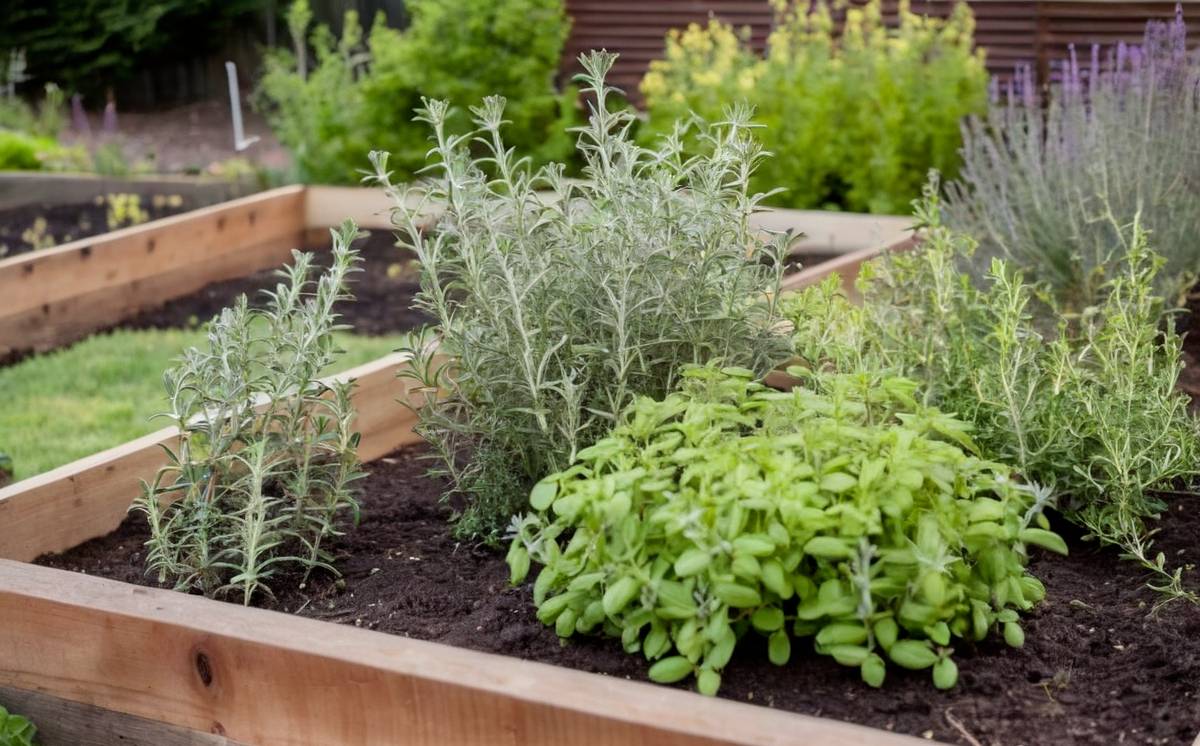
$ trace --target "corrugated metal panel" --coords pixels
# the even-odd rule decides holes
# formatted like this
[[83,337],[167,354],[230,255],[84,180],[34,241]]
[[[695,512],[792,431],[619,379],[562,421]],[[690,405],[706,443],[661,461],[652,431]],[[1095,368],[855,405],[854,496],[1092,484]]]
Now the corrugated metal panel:
[[[1110,45],[1119,41],[1138,42],[1148,19],[1171,19],[1177,6],[1174,0],[1155,2],[1106,2],[1102,0],[1068,1],[976,0],[968,3],[976,16],[976,42],[987,50],[988,68],[1003,78],[1018,64],[1031,64],[1044,76],[1051,60],[1065,58],[1072,43],[1083,52],[1093,44]],[[661,57],[664,37],[668,29],[685,27],[692,22],[704,23],[711,14],[737,27],[750,27],[752,43],[760,49],[773,21],[769,0],[566,0],[567,11],[575,20],[565,53],[564,69],[575,71],[575,58],[583,51],[603,48],[622,54],[611,80],[636,99],[637,85],[651,60]],[[955,0],[911,0],[913,12],[943,17],[951,11]],[[1191,43],[1200,45],[1200,2],[1184,2],[1183,6]],[[884,15],[892,24],[896,21],[898,0],[884,0]],[[865,0],[850,0],[861,5]]]

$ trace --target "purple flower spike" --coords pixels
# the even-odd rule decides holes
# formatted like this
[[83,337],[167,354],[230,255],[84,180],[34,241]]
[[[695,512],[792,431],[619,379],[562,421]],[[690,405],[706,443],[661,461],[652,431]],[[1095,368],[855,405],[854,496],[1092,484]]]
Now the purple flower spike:
[[90,135],[90,124],[82,104],[82,98],[80,94],[74,94],[71,99],[72,122],[72,126],[76,133],[83,135]]

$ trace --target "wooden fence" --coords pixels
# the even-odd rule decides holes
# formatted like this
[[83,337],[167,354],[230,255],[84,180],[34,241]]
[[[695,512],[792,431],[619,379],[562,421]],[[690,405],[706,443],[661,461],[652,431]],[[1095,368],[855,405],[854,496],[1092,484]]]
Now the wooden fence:
[[[969,2],[976,18],[976,42],[987,50],[989,71],[1003,78],[1018,64],[1032,64],[1042,80],[1047,80],[1051,61],[1066,57],[1071,43],[1084,50],[1094,44],[1110,45],[1120,41],[1134,42],[1141,38],[1147,19],[1169,19],[1175,15],[1175,0],[1151,2],[1116,2],[1101,0],[1064,0],[1039,2],[1028,0],[974,0]],[[661,56],[667,30],[705,22],[711,14],[739,28],[749,27],[753,46],[762,48],[773,21],[769,0],[656,0],[648,3],[631,0],[565,0],[574,24],[564,52],[565,69],[574,72],[577,54],[587,50],[605,48],[621,55],[610,81],[638,100],[637,86],[650,61]],[[911,9],[916,13],[944,17],[953,8],[955,0],[912,0]],[[1181,3],[1193,42],[1200,45],[1200,1]],[[895,24],[899,0],[883,0],[885,19]],[[861,5],[866,0],[851,0],[852,4]]]

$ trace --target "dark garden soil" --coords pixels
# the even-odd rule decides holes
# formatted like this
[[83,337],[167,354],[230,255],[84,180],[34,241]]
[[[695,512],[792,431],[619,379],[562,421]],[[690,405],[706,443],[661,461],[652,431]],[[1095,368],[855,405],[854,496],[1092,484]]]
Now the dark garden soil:
[[[1177,602],[1151,617],[1155,595],[1143,587],[1144,575],[1113,552],[1080,542],[1077,532],[1060,526],[1073,547],[1070,558],[1034,556],[1030,569],[1046,584],[1047,600],[1026,617],[1026,646],[1014,650],[992,639],[975,648],[958,646],[959,684],[952,692],[938,692],[925,675],[890,669],[883,689],[874,690],[861,683],[857,672],[810,652],[796,652],[787,667],[776,667],[767,662],[764,641],[748,637],[724,674],[721,697],[958,743],[1012,746],[1050,744],[1190,744],[1200,730],[1200,610]],[[529,585],[511,589],[502,551],[456,541],[449,534],[446,509],[438,500],[446,484],[423,475],[422,447],[402,450],[369,465],[372,473],[363,484],[363,523],[333,546],[344,578],[318,577],[301,590],[295,579],[275,583],[279,597],[267,606],[308,617],[637,680],[645,680],[646,662],[623,652],[617,639],[585,638],[562,642],[535,618]],[[117,531],[61,555],[41,558],[38,563],[143,585],[144,518],[131,516]],[[1156,543],[1174,565],[1200,562],[1200,505],[1196,497],[1173,498]],[[1192,570],[1185,581],[1192,588],[1200,586],[1200,572]]]
[[[108,205],[91,202],[64,204],[38,203],[0,210],[0,257],[14,256],[36,249],[29,239],[39,236],[36,240],[50,242],[55,245],[112,231],[108,224]],[[158,202],[153,198],[142,198],[139,203],[150,221],[192,209],[186,200],[174,194],[178,201],[173,204]],[[158,195],[164,200],[169,200],[173,195]],[[44,226],[38,227],[38,218],[45,220]],[[52,245],[47,242],[42,248]]]
[[[396,247],[392,232],[378,229],[354,244],[360,250],[362,271],[350,275],[351,290],[356,298],[353,302],[341,302],[335,308],[341,316],[340,323],[349,324],[355,334],[375,336],[407,331],[429,322],[428,317],[411,308],[412,298],[419,288],[415,266],[410,256]],[[212,284],[194,293],[171,300],[159,308],[146,311],[119,324],[121,329],[148,329],[189,328],[205,323],[243,294],[247,295],[252,306],[263,306],[267,300],[260,290],[273,289],[279,281],[276,269],[268,269],[243,277]],[[317,251],[314,265],[327,268],[333,254],[327,251]]]
[[1177,319],[1177,330],[1184,335],[1183,356],[1185,366],[1180,376],[1179,387],[1193,397],[1193,407],[1200,406],[1200,284],[1189,293],[1185,312]]

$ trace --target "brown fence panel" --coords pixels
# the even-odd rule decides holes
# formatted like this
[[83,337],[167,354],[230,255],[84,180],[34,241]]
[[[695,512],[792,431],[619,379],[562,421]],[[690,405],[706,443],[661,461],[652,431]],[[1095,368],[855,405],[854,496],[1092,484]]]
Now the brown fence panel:
[[[1003,79],[1018,65],[1032,64],[1042,80],[1048,80],[1052,60],[1066,58],[1073,43],[1084,61],[1092,44],[1108,45],[1140,41],[1147,19],[1172,19],[1176,11],[1176,1],[1141,2],[997,0],[968,1],[976,18],[976,42],[986,50],[989,70]],[[685,27],[690,23],[705,23],[711,14],[739,28],[749,27],[753,46],[761,49],[772,25],[772,10],[767,0],[566,0],[567,9],[574,22],[565,52],[564,68],[568,73],[576,70],[575,58],[583,51],[602,48],[622,54],[610,80],[638,102],[637,86],[651,60],[661,57],[668,29]],[[951,11],[956,0],[912,0],[911,8],[915,13],[944,17]],[[1200,45],[1200,1],[1181,4],[1189,27],[1191,44]],[[889,23],[896,24],[899,0],[884,0],[884,17]],[[852,4],[863,4],[864,0],[851,0]]]

